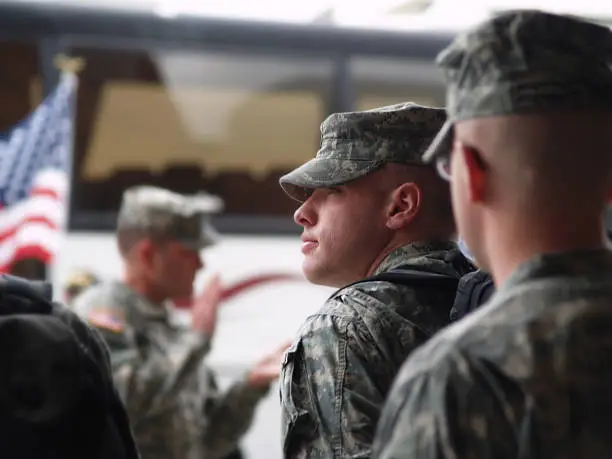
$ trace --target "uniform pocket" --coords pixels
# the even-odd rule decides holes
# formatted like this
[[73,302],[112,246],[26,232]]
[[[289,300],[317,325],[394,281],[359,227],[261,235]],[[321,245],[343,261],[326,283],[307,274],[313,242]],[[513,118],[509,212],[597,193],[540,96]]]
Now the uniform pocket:
[[282,420],[281,425],[284,456],[289,458],[292,449],[305,441],[309,442],[313,437],[316,431],[316,426],[310,414],[306,408],[311,405],[306,387],[300,387],[301,382],[299,377],[302,346],[301,340],[297,339],[286,352],[283,359],[280,383],[280,391]]

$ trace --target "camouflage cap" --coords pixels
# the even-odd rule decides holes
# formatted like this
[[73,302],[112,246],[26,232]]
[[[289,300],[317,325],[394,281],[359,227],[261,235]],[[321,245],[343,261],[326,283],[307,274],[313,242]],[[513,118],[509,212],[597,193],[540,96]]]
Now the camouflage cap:
[[198,251],[215,243],[218,237],[216,232],[209,221],[210,215],[221,211],[223,204],[222,199],[204,192],[189,196],[175,193],[165,189],[151,186],[136,186],[125,190],[119,213],[117,226],[119,230],[124,229],[137,229],[155,236],[164,237],[175,240],[190,248]]
[[438,156],[451,153],[454,122],[480,117],[553,112],[557,110],[588,109],[612,110],[612,33],[608,28],[575,17],[553,14],[535,10],[517,10],[502,13],[459,35],[437,58],[437,62],[444,72],[447,85],[447,108],[449,119],[423,157],[424,162],[431,162]]
[[85,269],[78,269],[70,273],[65,282],[64,287],[64,293],[66,301],[70,301],[84,291],[90,287],[98,284],[101,282],[100,278],[90,271]]
[[71,272],[66,279],[65,284],[65,289],[79,289],[87,287],[91,285],[99,284],[100,280],[99,277],[92,272],[88,270],[84,269],[78,269]]
[[446,114],[444,109],[421,106],[413,103],[404,103],[363,111],[331,114],[321,125],[321,144],[315,158],[280,178],[280,185],[289,196],[299,201],[304,201],[308,195],[307,190],[342,185],[374,171],[389,162],[422,165],[422,155],[445,121]]

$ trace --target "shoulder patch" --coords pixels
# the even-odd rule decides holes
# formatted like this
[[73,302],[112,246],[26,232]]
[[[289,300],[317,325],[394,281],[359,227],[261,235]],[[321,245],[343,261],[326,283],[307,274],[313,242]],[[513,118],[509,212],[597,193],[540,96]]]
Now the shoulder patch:
[[120,312],[110,308],[100,307],[94,307],[87,313],[87,320],[90,325],[112,331],[118,333],[123,332],[125,328],[125,320],[123,316]]

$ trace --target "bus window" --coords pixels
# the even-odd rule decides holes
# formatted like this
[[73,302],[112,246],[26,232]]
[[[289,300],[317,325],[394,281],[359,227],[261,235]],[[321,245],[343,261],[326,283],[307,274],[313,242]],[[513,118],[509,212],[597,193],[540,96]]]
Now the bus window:
[[433,106],[444,106],[444,98],[443,81],[438,69],[431,63],[413,62],[409,63],[396,59],[386,59],[357,57],[351,60],[351,78],[355,89],[356,101],[355,110],[364,110],[404,102],[413,102],[424,105]]
[[225,200],[225,215],[281,216],[290,215],[296,205],[280,191],[278,177],[314,155],[319,144],[319,124],[325,118],[333,65],[329,61],[299,56],[291,57],[220,52],[134,51],[74,49],[72,54],[85,58],[86,66],[80,77],[77,123],[73,212],[88,214],[116,212],[124,188],[137,184],[152,184],[187,193],[205,190],[218,195]]
[[30,43],[0,41],[0,61],[6,63],[0,73],[0,98],[2,105],[0,112],[0,131],[5,132],[24,119],[42,100],[42,84],[38,63],[38,55],[36,46]]

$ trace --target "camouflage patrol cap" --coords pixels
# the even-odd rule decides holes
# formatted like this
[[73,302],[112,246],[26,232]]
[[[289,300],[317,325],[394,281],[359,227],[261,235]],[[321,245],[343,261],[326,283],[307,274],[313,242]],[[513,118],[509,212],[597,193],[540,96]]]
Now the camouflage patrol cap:
[[280,178],[279,182],[283,190],[291,197],[299,201],[304,201],[308,195],[308,190],[342,185],[368,174],[391,162],[410,164],[423,165],[421,157],[445,121],[446,114],[444,109],[423,106],[412,103],[404,103],[363,111],[331,114],[321,125],[321,144],[315,158]]
[[78,269],[70,273],[65,282],[64,287],[65,292],[70,295],[74,296],[89,287],[100,283],[100,279],[92,272],[88,270],[84,269]]
[[437,63],[444,72],[447,85],[447,108],[449,119],[423,157],[424,161],[429,162],[442,155],[448,155],[452,147],[453,127],[455,122],[479,117],[546,113],[558,110],[589,109],[612,111],[612,33],[608,28],[575,17],[553,14],[535,10],[517,10],[502,13],[459,35],[437,58]]
[[151,186],[136,186],[125,190],[119,212],[117,225],[118,230],[133,229],[140,230],[150,235],[175,240],[190,248],[198,251],[215,243],[217,239],[217,233],[209,222],[210,215],[221,211],[223,203],[220,198],[203,192],[199,194],[189,196],[175,193],[165,189]]

